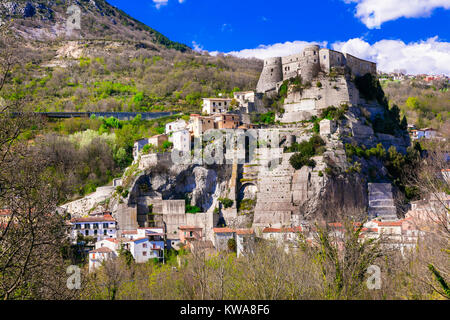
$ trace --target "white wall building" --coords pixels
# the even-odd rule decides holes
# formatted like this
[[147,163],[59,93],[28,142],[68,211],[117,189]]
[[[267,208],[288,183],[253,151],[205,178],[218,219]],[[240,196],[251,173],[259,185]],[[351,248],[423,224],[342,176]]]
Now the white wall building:
[[226,98],[203,98],[203,104],[202,113],[208,114],[223,113],[227,112],[230,106],[232,99]]
[[75,243],[79,234],[85,236],[89,236],[94,237],[96,241],[100,241],[107,238],[116,238],[117,230],[117,223],[115,219],[109,214],[105,214],[103,215],[80,218],[73,218],[70,223],[71,223],[72,227],[70,234],[71,240]]
[[169,137],[169,141],[173,143],[173,150],[177,150],[186,152],[190,152],[191,150],[191,136],[190,132],[186,129],[182,130],[173,132],[171,136]]
[[174,132],[186,129],[187,128],[187,124],[185,120],[180,119],[166,124],[165,129],[165,133],[168,135],[173,132]]

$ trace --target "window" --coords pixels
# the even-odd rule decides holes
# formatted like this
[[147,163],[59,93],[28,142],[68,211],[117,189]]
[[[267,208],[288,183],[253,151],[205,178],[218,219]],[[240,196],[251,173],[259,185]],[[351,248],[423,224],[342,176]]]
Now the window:
[[93,225],[93,229],[98,229],[99,228],[99,224],[98,223],[94,223]]
[[325,56],[324,54],[323,59],[326,60],[326,55]]
[[75,229],[79,230],[80,228],[81,230],[81,225],[80,224],[76,224],[75,227]]
[[103,232],[106,237],[107,234],[107,230],[103,230],[105,231]]
[[190,237],[193,237],[193,232],[191,231],[190,233]]
[[147,252],[145,250],[143,253],[143,256],[147,256]]
[[97,230],[94,230],[94,235],[97,235]]
[[147,244],[145,242],[143,245],[143,248],[147,248]]
[[103,223],[103,228],[107,229],[108,227],[108,223]]
[[85,224],[85,229],[90,229],[90,224]]
[[85,230],[85,235],[88,236],[89,235],[89,231],[87,230]]

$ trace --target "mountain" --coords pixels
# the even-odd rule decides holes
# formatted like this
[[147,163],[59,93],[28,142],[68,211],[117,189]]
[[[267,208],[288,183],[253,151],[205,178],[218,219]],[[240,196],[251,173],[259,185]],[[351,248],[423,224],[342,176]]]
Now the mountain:
[[[73,38],[78,39],[98,39],[121,40],[148,41],[183,52],[191,50],[188,46],[172,41],[165,36],[103,0],[81,0],[77,1],[65,0],[49,0],[43,1],[17,0],[0,3],[0,15],[5,20],[14,19],[14,27],[17,32],[26,39],[33,40],[45,40],[62,38],[67,39]],[[66,27],[68,18],[73,16],[73,12],[68,12],[68,8],[74,4],[81,9],[80,15],[81,19],[80,24],[81,29],[73,33],[68,32]]]
[[[14,34],[26,40],[17,44],[22,50],[17,49],[22,64],[14,73],[15,84],[21,85],[29,96],[35,111],[172,111],[195,112],[201,111],[201,98],[220,95],[231,95],[233,90],[254,90],[263,62],[257,59],[242,59],[230,56],[211,56],[207,53],[199,53],[185,45],[172,41],[163,35],[102,0],[89,0],[69,1],[65,0],[27,1],[16,0],[0,3],[0,16],[5,21],[11,21],[8,25]],[[73,5],[79,6],[81,13],[80,29],[67,29],[68,17],[74,14],[67,10]]]

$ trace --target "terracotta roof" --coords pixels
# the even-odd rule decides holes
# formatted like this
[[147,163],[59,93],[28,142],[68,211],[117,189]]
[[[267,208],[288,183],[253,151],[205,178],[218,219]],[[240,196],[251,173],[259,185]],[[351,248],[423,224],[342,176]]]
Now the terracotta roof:
[[71,219],[72,224],[73,223],[88,222],[115,222],[115,219],[109,214],[105,214],[101,216],[96,216],[79,218],[75,218]]
[[108,253],[113,252],[110,248],[106,247],[102,247],[94,250],[89,251],[89,253]]
[[401,220],[399,221],[373,221],[380,226],[402,226],[403,221]]
[[252,229],[237,229],[236,232],[236,234],[240,235],[253,234],[254,234],[254,230]]
[[266,228],[261,232],[266,233],[279,233],[296,232],[301,232],[302,230],[302,229],[299,225],[298,227],[286,228]]
[[126,230],[122,231],[122,234],[136,234],[138,233],[137,230]]
[[234,233],[235,231],[233,229],[229,228],[213,228],[213,232],[216,233]]
[[0,209],[0,216],[9,216],[11,213],[12,212],[8,209]]
[[183,230],[187,230],[192,229],[197,230],[201,230],[204,228],[193,226],[181,226],[177,229]]

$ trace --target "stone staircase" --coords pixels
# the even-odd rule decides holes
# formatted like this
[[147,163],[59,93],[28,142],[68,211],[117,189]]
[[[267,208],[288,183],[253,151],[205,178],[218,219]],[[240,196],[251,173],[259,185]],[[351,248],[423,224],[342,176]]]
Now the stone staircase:
[[368,213],[369,215],[369,219],[379,217],[383,220],[397,220],[396,208],[394,202],[392,191],[392,185],[389,183],[368,183],[369,203]]

